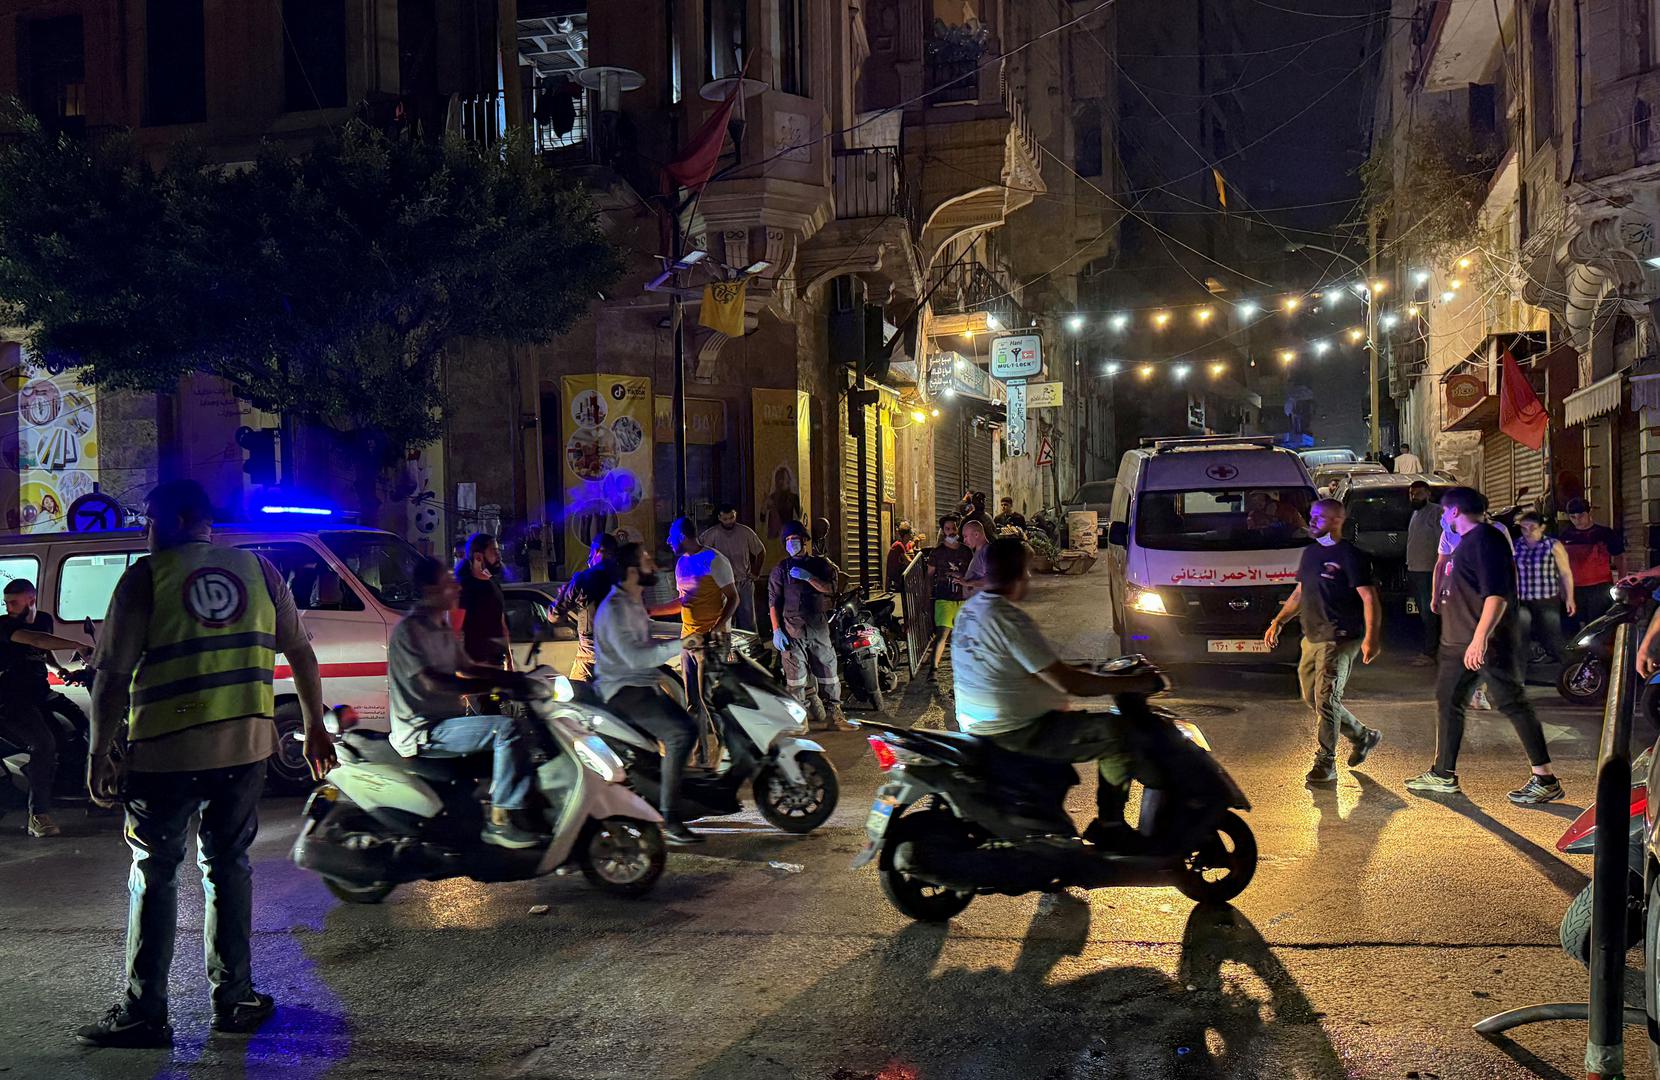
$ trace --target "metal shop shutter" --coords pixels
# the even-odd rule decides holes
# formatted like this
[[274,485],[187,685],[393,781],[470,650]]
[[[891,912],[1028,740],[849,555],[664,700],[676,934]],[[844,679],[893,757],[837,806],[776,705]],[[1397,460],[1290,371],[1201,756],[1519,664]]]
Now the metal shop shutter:
[[863,408],[865,416],[865,503],[866,521],[861,529],[859,487],[859,440],[845,435],[842,473],[843,569],[856,584],[879,589],[882,569],[880,490],[878,484],[881,437],[877,424],[877,409],[871,405]]

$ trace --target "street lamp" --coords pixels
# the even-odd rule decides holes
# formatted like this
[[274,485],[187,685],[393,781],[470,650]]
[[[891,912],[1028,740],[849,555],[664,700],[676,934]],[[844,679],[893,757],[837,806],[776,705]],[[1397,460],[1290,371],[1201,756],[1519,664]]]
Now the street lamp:
[[1367,265],[1341,251],[1320,245],[1297,242],[1287,245],[1290,251],[1309,250],[1322,252],[1346,261],[1370,283],[1370,288],[1363,285],[1357,290],[1363,296],[1366,306],[1366,325],[1364,337],[1369,355],[1370,415],[1369,445],[1374,458],[1381,453],[1379,370],[1379,359],[1377,345],[1377,328],[1378,312],[1374,300],[1386,287],[1387,283],[1376,277],[1375,245],[1370,249]]

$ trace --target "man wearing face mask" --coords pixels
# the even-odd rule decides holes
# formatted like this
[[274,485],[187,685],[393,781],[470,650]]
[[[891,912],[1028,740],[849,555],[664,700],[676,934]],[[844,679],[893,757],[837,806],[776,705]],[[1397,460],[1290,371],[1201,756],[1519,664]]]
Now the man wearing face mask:
[[963,582],[974,554],[962,542],[960,534],[961,520],[957,515],[949,514],[939,519],[941,543],[929,551],[927,557],[927,571],[934,602],[934,621],[938,636],[934,652],[933,677],[937,679],[939,668],[943,660],[956,617],[964,602]]
[[1347,513],[1343,504],[1336,499],[1320,499],[1311,507],[1311,522],[1316,542],[1303,550],[1294,591],[1271,622],[1263,638],[1270,649],[1277,646],[1282,625],[1300,616],[1304,632],[1298,673],[1303,700],[1315,714],[1317,742],[1313,765],[1304,779],[1308,784],[1331,785],[1338,781],[1334,756],[1339,733],[1353,746],[1347,760],[1350,768],[1358,767],[1382,739],[1381,731],[1363,726],[1343,704],[1344,691],[1356,657],[1369,665],[1381,649],[1381,607],[1370,559],[1341,536]]
[[782,658],[786,683],[796,700],[807,707],[809,677],[817,680],[818,696],[825,710],[822,719],[830,730],[854,730],[843,718],[840,701],[841,691],[834,648],[829,634],[828,617],[839,571],[829,559],[814,554],[806,526],[794,520],[783,527],[781,535],[787,554],[769,577],[769,603],[774,643]]
[[738,606],[733,625],[738,629],[752,632],[756,631],[755,588],[765,557],[765,547],[757,533],[748,526],[739,522],[737,507],[731,503],[722,503],[717,510],[717,525],[704,530],[698,539],[700,544],[719,552],[730,562],[738,597]]

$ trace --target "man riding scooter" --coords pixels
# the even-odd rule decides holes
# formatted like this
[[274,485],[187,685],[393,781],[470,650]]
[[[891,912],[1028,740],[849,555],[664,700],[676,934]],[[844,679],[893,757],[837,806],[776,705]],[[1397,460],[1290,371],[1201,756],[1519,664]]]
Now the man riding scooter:
[[[1097,819],[1084,833],[1085,840],[1116,850],[1134,850],[1139,838],[1123,818],[1131,779],[1147,780],[1150,770],[1142,767],[1141,732],[1133,719],[1116,712],[1070,711],[1068,696],[1097,697],[1133,692],[1150,694],[1164,688],[1158,675],[1106,676],[1061,661],[1030,616],[1018,606],[1030,588],[1030,553],[1022,540],[1013,537],[993,539],[986,549],[986,585],[959,611],[951,644],[959,727],[967,733],[985,737],[1006,751],[1053,761],[1097,763]],[[1134,689],[1127,680],[1146,682],[1145,688]],[[1165,725],[1146,725],[1149,732],[1164,731]]]
[[845,721],[841,707],[841,687],[834,645],[830,636],[829,617],[839,571],[829,559],[813,553],[811,538],[804,523],[795,520],[785,525],[780,533],[787,555],[772,571],[769,581],[769,602],[774,644],[781,656],[786,685],[799,704],[810,708],[808,690],[810,678],[816,679],[822,714],[817,716],[829,730],[848,731],[855,729]]
[[490,816],[481,836],[485,842],[508,848],[530,848],[544,839],[512,820],[524,814],[535,776],[529,746],[513,719],[499,715],[469,715],[463,695],[522,685],[526,676],[469,659],[449,622],[461,590],[452,570],[430,557],[417,564],[412,577],[420,595],[417,607],[393,630],[387,647],[392,747],[404,757],[460,757],[491,749],[494,755]]

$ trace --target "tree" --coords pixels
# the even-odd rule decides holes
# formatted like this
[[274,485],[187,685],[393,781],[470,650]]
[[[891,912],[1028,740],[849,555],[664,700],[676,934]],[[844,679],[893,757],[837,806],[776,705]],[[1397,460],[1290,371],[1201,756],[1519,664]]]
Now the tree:
[[452,138],[441,142],[391,137],[358,122],[323,136],[300,156],[268,145],[250,166],[215,166],[190,147],[179,147],[157,166],[147,163],[129,136],[89,143],[48,135],[29,117],[12,121],[21,134],[0,148],[0,319],[25,328],[32,352],[66,361],[90,384],[113,389],[169,391],[193,371],[221,376],[252,404],[347,432],[369,434],[390,450],[422,445],[439,436],[446,406],[440,376],[444,347],[462,336],[543,343],[568,328],[621,271],[621,255],[604,238],[585,192],[565,174],[544,167],[522,139],[485,149]]

